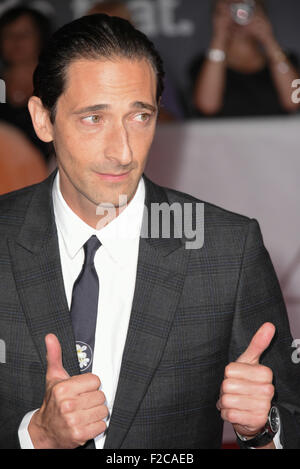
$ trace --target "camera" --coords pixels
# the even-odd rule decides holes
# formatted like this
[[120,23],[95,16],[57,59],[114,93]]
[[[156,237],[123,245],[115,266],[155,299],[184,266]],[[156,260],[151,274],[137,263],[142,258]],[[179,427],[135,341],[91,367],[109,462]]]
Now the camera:
[[255,6],[255,1],[253,0],[244,0],[244,1],[237,3],[232,3],[230,6],[231,14],[233,19],[237,24],[242,26],[250,23],[254,14]]

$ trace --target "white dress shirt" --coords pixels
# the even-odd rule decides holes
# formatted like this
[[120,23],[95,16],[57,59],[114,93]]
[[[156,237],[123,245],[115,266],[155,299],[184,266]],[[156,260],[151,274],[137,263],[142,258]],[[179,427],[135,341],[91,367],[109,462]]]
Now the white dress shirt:
[[[70,208],[64,199],[60,190],[58,173],[55,179],[53,187],[53,199],[55,219],[57,227],[59,247],[65,291],[69,307],[71,303],[73,285],[81,270],[84,260],[84,254],[83,245],[92,235],[96,235],[102,244],[96,253],[94,263],[99,279],[99,299],[92,372],[98,376],[101,382],[101,389],[106,397],[106,404],[111,415],[118,382],[122,358],[129,322],[135,285],[139,244],[145,197],[145,187],[143,179],[140,180],[137,190],[133,198],[121,214],[100,230],[95,230],[79,218]],[[19,427],[19,438],[22,449],[33,448],[28,431],[28,425],[32,416],[35,411],[27,413]],[[96,449],[102,449],[105,441],[105,435],[101,434],[95,438]],[[110,426],[108,417],[107,426]]]

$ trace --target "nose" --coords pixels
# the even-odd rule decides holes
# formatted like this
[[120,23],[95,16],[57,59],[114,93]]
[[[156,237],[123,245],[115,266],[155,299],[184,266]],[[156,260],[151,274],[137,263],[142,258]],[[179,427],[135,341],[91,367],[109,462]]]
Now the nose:
[[121,166],[128,166],[132,161],[133,156],[129,138],[129,134],[124,123],[120,122],[113,125],[110,131],[107,133],[106,138],[105,151],[104,153],[106,158],[112,160],[117,164]]

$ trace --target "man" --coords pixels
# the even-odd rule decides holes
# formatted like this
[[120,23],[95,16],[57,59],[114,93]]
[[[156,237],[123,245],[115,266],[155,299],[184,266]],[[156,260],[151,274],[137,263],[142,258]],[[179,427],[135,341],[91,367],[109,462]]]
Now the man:
[[[7,356],[0,365],[1,427],[1,447],[68,448],[220,448],[223,419],[233,423],[242,447],[289,448],[300,446],[298,389],[300,383],[298,366],[292,363],[290,349],[292,340],[281,292],[269,257],[264,247],[257,222],[205,203],[205,245],[194,250],[187,242],[188,235],[178,236],[179,216],[170,216],[170,236],[160,229],[158,235],[151,235],[154,222],[153,207],[178,205],[184,210],[193,206],[193,227],[199,221],[195,214],[200,203],[191,196],[157,186],[142,175],[154,133],[162,89],[163,70],[160,58],[147,38],[124,20],[97,14],[76,20],[58,31],[41,57],[34,78],[35,89],[29,107],[36,133],[44,142],[53,142],[57,156],[58,170],[43,183],[2,197],[0,203],[1,234],[0,239],[1,288],[0,303],[1,338]],[[271,429],[267,424],[271,407]]]

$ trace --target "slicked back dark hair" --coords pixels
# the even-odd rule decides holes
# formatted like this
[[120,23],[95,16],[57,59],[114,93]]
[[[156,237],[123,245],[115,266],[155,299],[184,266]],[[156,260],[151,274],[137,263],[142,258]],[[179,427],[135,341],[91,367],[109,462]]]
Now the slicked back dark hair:
[[55,119],[57,100],[65,91],[67,69],[72,62],[78,59],[97,59],[112,60],[116,58],[127,58],[131,60],[147,59],[152,66],[157,78],[157,102],[161,96],[163,91],[164,70],[162,61],[152,42],[141,32],[136,29],[132,24],[123,19],[102,14],[97,14],[88,16],[84,16],[65,25],[55,32],[39,57],[39,61],[33,77],[34,95],[40,98],[45,108],[49,110],[52,124]]

